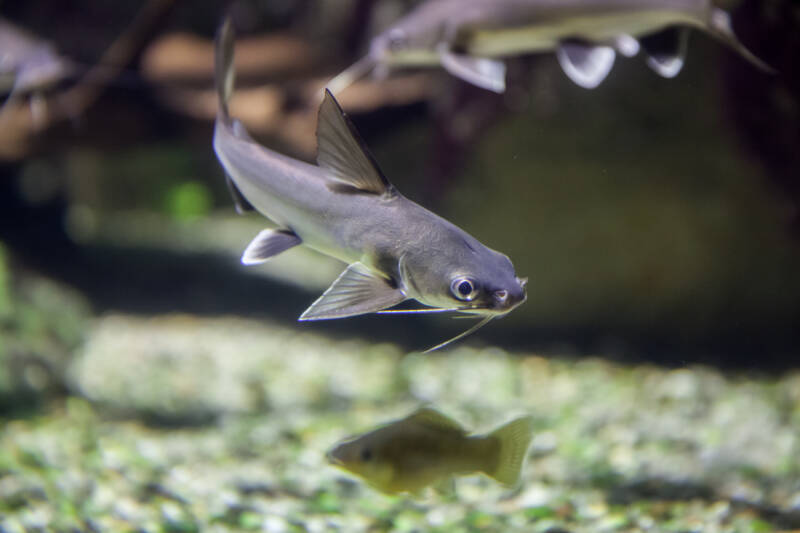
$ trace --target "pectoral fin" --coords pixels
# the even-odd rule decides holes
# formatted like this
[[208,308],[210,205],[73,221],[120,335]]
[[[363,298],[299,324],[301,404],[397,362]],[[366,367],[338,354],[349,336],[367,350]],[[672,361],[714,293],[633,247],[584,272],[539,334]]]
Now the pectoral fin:
[[647,56],[647,65],[661,76],[667,78],[675,77],[683,67],[688,45],[688,28],[670,28],[641,39],[641,45]]
[[589,89],[596,88],[607,76],[613,66],[616,55],[614,49],[608,46],[599,46],[573,41],[563,41],[556,50],[557,58],[563,70],[572,81],[582,87]]
[[242,264],[249,265],[253,265],[262,263],[286,250],[302,243],[302,240],[294,233],[289,230],[265,229],[258,234],[248,246],[244,252],[241,259]]
[[393,191],[391,184],[382,173],[350,120],[343,111],[329,90],[326,88],[324,98],[319,110],[317,130],[318,150],[317,162],[319,166],[327,170],[335,188],[342,188],[374,194],[387,194]]
[[389,280],[374,273],[361,263],[353,263],[343,272],[323,294],[320,298],[316,301],[300,316],[299,320],[315,320],[334,319],[375,312],[395,305],[407,299],[404,293]]
[[498,93],[505,93],[505,82],[506,66],[502,61],[486,58],[480,58],[454,53],[450,48],[449,43],[439,43],[437,49],[441,64],[450,74],[479,87]]

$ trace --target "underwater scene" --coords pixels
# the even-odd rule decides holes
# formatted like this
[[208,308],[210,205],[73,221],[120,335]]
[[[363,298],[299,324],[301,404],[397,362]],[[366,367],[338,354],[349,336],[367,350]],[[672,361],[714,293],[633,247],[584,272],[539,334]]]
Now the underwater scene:
[[791,0],[151,0],[0,0],[0,533],[45,532],[692,532],[800,532],[800,42],[800,5]]

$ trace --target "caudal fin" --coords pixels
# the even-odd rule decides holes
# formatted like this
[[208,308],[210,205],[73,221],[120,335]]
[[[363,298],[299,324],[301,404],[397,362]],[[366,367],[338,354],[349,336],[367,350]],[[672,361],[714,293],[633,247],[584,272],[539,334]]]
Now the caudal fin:
[[519,481],[526,454],[533,435],[534,421],[532,417],[528,416],[511,421],[486,436],[490,439],[494,438],[499,441],[499,448],[493,471],[486,471],[488,475],[507,486],[515,486]]
[[234,87],[235,75],[233,63],[234,51],[234,41],[235,33],[230,18],[226,17],[220,26],[217,33],[215,43],[215,80],[219,103],[219,115],[227,119],[229,117],[228,102],[233,91]]
[[742,57],[761,70],[771,74],[775,74],[776,70],[756,56],[739,41],[733,30],[729,13],[721,9],[714,7],[711,10],[708,22],[708,29],[712,35],[726,44],[739,53]]

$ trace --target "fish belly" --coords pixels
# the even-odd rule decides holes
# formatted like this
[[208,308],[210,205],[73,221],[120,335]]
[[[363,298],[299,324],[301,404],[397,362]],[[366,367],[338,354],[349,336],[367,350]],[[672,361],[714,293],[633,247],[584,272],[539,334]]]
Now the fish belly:
[[664,10],[648,10],[646,11],[577,15],[514,27],[500,28],[474,29],[466,40],[469,52],[475,56],[498,57],[555,49],[561,41],[571,38],[583,39],[597,43],[610,43],[620,35],[642,36],[672,25],[686,25],[695,26],[700,25],[697,15],[688,12]]
[[291,230],[301,238],[304,245],[321,253],[348,263],[361,260],[362,251],[342,240],[342,224],[346,224],[346,217],[342,216],[341,210],[331,200],[329,190],[323,185],[303,180],[294,180],[287,176],[279,177],[270,180],[256,179],[249,175],[248,170],[232,164],[225,152],[218,154],[223,165],[242,194],[259,212],[279,227]]

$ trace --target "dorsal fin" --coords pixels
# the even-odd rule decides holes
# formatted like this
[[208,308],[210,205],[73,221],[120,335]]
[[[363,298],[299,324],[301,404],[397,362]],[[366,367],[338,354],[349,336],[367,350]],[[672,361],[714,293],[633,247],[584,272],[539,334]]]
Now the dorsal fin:
[[317,160],[319,166],[329,171],[335,185],[368,193],[379,194],[391,193],[394,189],[382,173],[350,120],[343,111],[329,90],[326,89],[324,98],[319,110],[317,130],[318,151]]
[[406,418],[406,422],[413,422],[421,425],[438,429],[446,429],[458,432],[462,434],[466,434],[465,429],[459,423],[436,410],[430,407],[421,407]]

